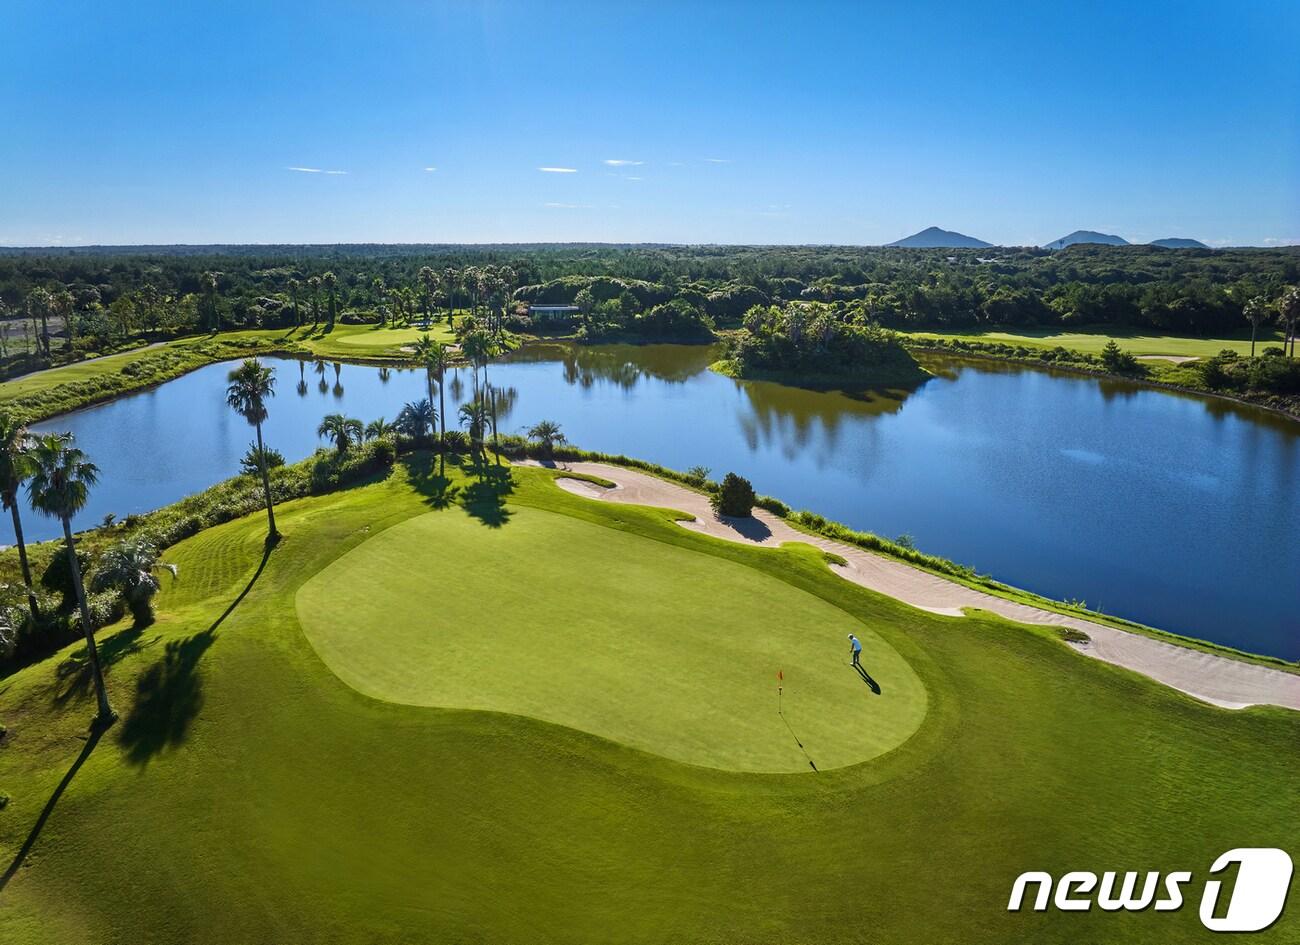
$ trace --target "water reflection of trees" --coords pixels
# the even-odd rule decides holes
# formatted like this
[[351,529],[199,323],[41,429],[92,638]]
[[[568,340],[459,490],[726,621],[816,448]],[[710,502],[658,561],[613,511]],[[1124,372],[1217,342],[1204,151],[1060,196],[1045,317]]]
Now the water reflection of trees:
[[828,461],[838,448],[842,432],[846,426],[856,426],[900,411],[910,391],[902,390],[873,391],[852,395],[841,391],[819,391],[762,381],[736,381],[746,398],[748,409],[738,413],[738,424],[751,451],[762,445],[776,449],[789,460],[812,452],[820,465]]
[[573,344],[544,343],[528,345],[511,354],[507,361],[515,363],[546,363],[559,362],[566,383],[588,389],[598,382],[611,383],[625,390],[632,389],[643,378],[651,378],[669,383],[679,384],[704,371],[717,356],[716,345],[637,345],[619,344],[592,346]]

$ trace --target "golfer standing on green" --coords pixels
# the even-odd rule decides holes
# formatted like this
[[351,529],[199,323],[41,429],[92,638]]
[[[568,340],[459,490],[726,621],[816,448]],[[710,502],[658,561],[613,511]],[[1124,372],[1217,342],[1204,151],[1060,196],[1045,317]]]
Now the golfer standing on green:
[[859,640],[854,634],[850,633],[848,636],[851,646],[852,654],[852,665],[856,666],[860,666],[860,657],[862,646]]

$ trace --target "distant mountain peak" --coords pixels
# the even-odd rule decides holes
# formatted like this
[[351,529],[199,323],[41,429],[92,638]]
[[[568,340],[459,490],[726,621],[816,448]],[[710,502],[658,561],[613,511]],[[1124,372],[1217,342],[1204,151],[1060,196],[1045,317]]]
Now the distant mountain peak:
[[1149,245],[1172,249],[1186,249],[1190,248],[1199,249],[1209,249],[1209,246],[1197,240],[1189,238],[1175,238],[1171,237],[1151,241]]
[[1107,245],[1129,245],[1128,241],[1117,235],[1107,234],[1089,230],[1077,230],[1044,246],[1048,249],[1062,249],[1068,246],[1083,243],[1093,243]]
[[945,230],[935,226],[931,226],[917,233],[886,245],[890,247],[921,248],[989,248],[992,244],[957,232]]

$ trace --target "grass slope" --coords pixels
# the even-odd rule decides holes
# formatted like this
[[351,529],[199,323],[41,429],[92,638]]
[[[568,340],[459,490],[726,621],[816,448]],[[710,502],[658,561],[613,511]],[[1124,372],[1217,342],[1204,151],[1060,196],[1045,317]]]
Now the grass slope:
[[[513,510],[507,528],[485,529],[473,518],[444,511],[417,516],[370,538],[306,582],[296,595],[298,618],[316,650],[344,681],[366,694],[401,703],[506,711],[563,724],[678,760],[737,771],[808,771],[810,757],[821,770],[861,762],[897,746],[914,732],[924,716],[925,693],[917,677],[892,648],[840,610],[805,592],[735,563],[544,511]],[[878,697],[847,664],[847,633],[864,640],[864,664],[883,690]],[[784,672],[784,719],[776,709],[777,669]]]
[[[915,736],[871,762],[820,774],[754,775],[689,766],[572,729],[510,714],[407,706],[370,698],[343,684],[317,655],[299,627],[293,600],[304,582],[374,535],[444,503],[427,471],[416,466],[375,485],[285,504],[278,517],[287,537],[260,569],[263,522],[256,515],[211,529],[168,551],[182,573],[164,592],[156,625],[104,635],[111,689],[124,718],[92,746],[85,738],[92,702],[72,649],[0,682],[0,704],[10,733],[0,745],[0,787],[13,798],[0,815],[0,869],[31,839],[29,851],[0,895],[0,940],[7,943],[276,942],[879,942],[955,943],[1200,942],[1206,938],[1191,903],[1178,913],[1006,913],[1012,877],[1026,869],[1192,869],[1201,881],[1212,857],[1231,847],[1285,845],[1299,819],[1299,715],[1278,710],[1222,711],[1073,652],[1050,634],[985,617],[946,619],[916,611],[838,579],[811,555],[731,546],[686,532],[662,512],[588,502],[557,490],[544,470],[517,469],[512,493],[464,488],[443,514],[514,528],[502,511],[535,508],[737,563],[806,591],[868,623],[911,665],[927,688],[928,714]],[[1295,942],[1298,922],[1294,908],[1253,942]],[[455,589],[431,579],[411,589],[434,613]],[[483,599],[481,619],[488,633],[493,600]]]

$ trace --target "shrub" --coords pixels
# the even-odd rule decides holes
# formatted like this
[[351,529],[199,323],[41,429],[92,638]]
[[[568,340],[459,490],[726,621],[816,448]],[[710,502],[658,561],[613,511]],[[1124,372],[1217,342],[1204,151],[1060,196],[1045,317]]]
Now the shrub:
[[469,447],[469,441],[467,436],[464,431],[458,430],[447,430],[443,438],[443,444],[447,452],[454,453],[464,453],[468,451]]
[[733,473],[727,473],[721,482],[719,490],[711,496],[710,502],[716,515],[731,517],[747,517],[751,516],[756,497],[751,483],[746,479]]
[[[259,452],[255,443],[250,443],[248,450],[240,461],[241,472],[248,475],[260,475]],[[286,461],[284,455],[280,451],[270,447],[265,447],[262,452],[264,454],[268,470],[279,467],[284,466]]]

